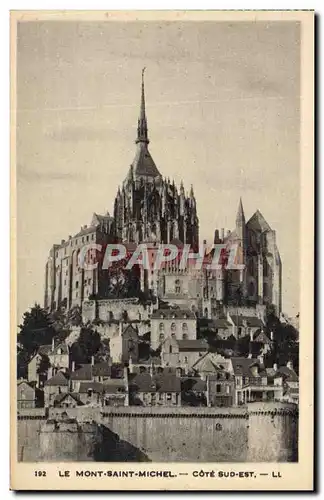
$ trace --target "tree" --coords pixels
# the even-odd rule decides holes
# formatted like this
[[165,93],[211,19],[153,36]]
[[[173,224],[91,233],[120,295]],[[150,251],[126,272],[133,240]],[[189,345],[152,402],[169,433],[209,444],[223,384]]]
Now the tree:
[[87,326],[81,328],[79,336],[77,340],[71,347],[71,359],[77,363],[88,363],[91,361],[91,357],[95,355],[101,347],[101,343],[100,334],[95,330]]
[[27,352],[30,357],[36,352],[41,345],[50,344],[56,333],[53,323],[48,313],[39,304],[35,304],[30,310],[24,313],[23,318],[23,323],[19,327],[20,330],[17,337],[17,340],[21,345],[23,351]]
[[81,307],[79,306],[73,306],[67,313],[67,323],[71,326],[81,326],[82,324],[82,314]]

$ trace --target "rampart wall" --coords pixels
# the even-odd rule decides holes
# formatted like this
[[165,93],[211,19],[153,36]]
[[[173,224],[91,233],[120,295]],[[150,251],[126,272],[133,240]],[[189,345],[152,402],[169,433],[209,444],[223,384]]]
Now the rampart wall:
[[[227,409],[215,408],[108,407],[104,409],[84,408],[64,409],[65,418],[72,419],[74,423],[66,423],[58,410],[52,410],[47,418],[39,416],[35,417],[25,415],[18,418],[18,460],[31,461],[43,460],[52,461],[78,460],[95,461],[142,461],[165,462],[171,461],[192,462],[282,462],[297,460],[298,430],[298,413],[295,405],[279,403],[254,403],[244,407]],[[68,445],[63,447],[66,438]]]

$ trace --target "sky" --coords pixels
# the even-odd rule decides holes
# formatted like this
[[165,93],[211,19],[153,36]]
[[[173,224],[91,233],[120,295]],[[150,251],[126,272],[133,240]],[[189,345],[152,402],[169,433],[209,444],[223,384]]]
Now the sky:
[[150,151],[162,175],[174,180],[178,185],[182,179],[187,191],[193,183],[200,223],[200,238],[212,242],[215,228],[233,229],[241,195],[247,221],[258,208],[276,234],[283,267],[283,310],[293,316],[299,311],[300,163],[300,25],[295,22],[188,22],[122,22],[112,21],[100,22],[45,21],[19,23],[17,37],[17,200],[18,318],[35,302],[43,303],[45,264],[51,246],[78,232],[82,225],[90,223],[93,213],[113,212],[114,199],[134,157],[137,120],[139,110],[141,71],[145,65],[146,107],[150,141]]

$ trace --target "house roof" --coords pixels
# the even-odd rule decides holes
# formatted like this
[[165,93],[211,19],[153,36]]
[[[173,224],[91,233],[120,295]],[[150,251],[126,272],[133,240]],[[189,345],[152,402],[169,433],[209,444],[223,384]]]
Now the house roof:
[[215,373],[217,370],[216,364],[212,361],[211,357],[211,353],[207,353],[200,357],[192,366],[193,369],[203,372],[206,372]]
[[213,324],[214,328],[227,328],[231,327],[231,323],[227,321],[228,320],[224,318],[221,318],[213,320]]
[[248,327],[262,327],[263,325],[262,320],[257,317],[253,316],[233,315],[235,314],[231,315],[231,320],[233,321],[234,325],[240,327],[244,326],[245,320]]
[[267,373],[265,369],[264,365],[261,365],[259,360],[255,358],[232,357],[231,360],[233,368],[234,374],[249,377],[256,377],[251,370],[252,366],[258,365],[259,370],[258,371],[258,376],[267,376]]
[[151,316],[151,319],[182,319],[180,320],[187,319],[196,319],[194,312],[189,310],[190,309],[158,309],[153,312]]
[[138,374],[130,374],[130,386],[135,389],[139,392],[181,392],[181,379],[174,374],[170,373],[165,373],[154,375],[153,377],[147,373]]
[[101,393],[104,391],[103,384],[98,382],[81,382],[80,385],[78,393],[86,393],[90,390],[91,390],[96,393]]
[[123,329],[122,335],[129,334],[138,336],[138,331],[131,325],[133,324],[128,324],[124,330]]
[[71,380],[80,380],[91,381],[92,379],[92,368],[93,368],[91,364],[85,364],[75,371],[74,370],[71,374]]
[[122,388],[123,390],[125,387],[125,383],[124,379],[109,379],[103,383],[103,390],[105,394],[113,394],[120,393]]
[[262,232],[271,230],[271,228],[259,210],[257,210],[248,221],[246,224],[247,227],[256,231],[260,231]]
[[184,340],[178,340],[176,341],[179,347],[179,351],[204,351],[208,350],[208,344],[206,340],[204,339],[195,339],[191,340],[188,339]]
[[70,397],[74,399],[77,403],[79,405],[83,405],[83,404],[80,399],[79,394],[75,393],[63,393],[56,395],[56,396],[54,400],[54,405],[55,403],[58,404],[62,402],[62,401],[68,397]]
[[291,382],[296,382],[300,379],[299,378],[297,374],[294,370],[287,367],[288,366],[283,366],[278,368],[277,373],[279,375],[283,375],[286,381]]
[[135,157],[132,163],[133,170],[135,178],[140,178],[141,176],[145,177],[149,176],[150,177],[161,177],[161,175],[155,164],[155,163],[148,149],[146,144],[139,142],[136,149]]
[[28,381],[24,380],[18,380],[17,383],[17,388],[20,385],[24,384],[28,386],[31,389],[35,391],[36,391],[35,387],[32,386]]
[[58,373],[51,378],[46,381],[44,385],[47,386],[68,386],[68,381],[64,373],[59,371]]
[[48,356],[50,355],[57,354],[57,351],[60,347],[62,351],[62,354],[68,354],[68,347],[64,342],[58,341],[60,342],[54,342],[55,346],[53,351],[52,346],[52,344],[42,345],[39,348],[37,352],[39,354]]
[[111,366],[109,363],[105,362],[101,362],[101,363],[94,364],[92,368],[92,375],[95,376],[105,376],[110,377],[111,373]]
[[192,385],[191,390],[195,392],[203,392],[207,390],[207,382],[199,378],[195,379],[190,378],[189,380],[193,380],[193,384]]

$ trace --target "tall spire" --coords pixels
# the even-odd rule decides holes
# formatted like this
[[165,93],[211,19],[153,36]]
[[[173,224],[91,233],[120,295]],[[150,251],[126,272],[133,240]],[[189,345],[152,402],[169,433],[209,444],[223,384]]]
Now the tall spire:
[[135,142],[138,143],[143,143],[148,144],[149,142],[148,135],[147,122],[145,110],[145,101],[144,78],[144,73],[146,68],[144,67],[142,70],[142,77],[141,98],[140,113],[139,115],[137,131],[137,138]]
[[236,226],[238,227],[245,226],[245,218],[242,201],[241,196],[240,198],[239,205],[236,218]]

